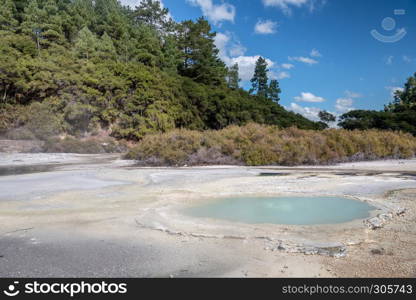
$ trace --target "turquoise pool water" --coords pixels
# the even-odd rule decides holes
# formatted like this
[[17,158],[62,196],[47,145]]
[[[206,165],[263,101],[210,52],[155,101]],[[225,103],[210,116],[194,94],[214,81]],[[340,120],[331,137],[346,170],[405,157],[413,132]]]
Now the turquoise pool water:
[[237,197],[221,199],[215,202],[185,209],[185,213],[194,217],[219,219],[237,222],[256,224],[273,224],[302,225],[335,224],[344,223],[358,219],[364,219],[370,216],[370,211],[375,210],[375,208],[364,202],[342,197],[277,197],[273,198],[269,197]]

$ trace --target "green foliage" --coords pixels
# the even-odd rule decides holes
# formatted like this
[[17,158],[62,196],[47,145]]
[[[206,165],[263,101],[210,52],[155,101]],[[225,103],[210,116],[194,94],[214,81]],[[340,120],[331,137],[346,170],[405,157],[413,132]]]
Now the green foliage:
[[251,93],[256,92],[257,96],[262,97],[267,97],[268,87],[268,66],[267,62],[263,57],[259,57],[257,61],[255,66],[255,70],[253,78],[251,80],[252,86]]
[[225,65],[218,57],[219,50],[216,48],[214,40],[216,34],[211,32],[211,27],[208,22],[208,21],[203,18],[199,18],[196,22],[190,21],[186,21],[181,24],[179,31],[179,46],[183,54],[183,63],[179,69],[181,75],[191,78],[196,82],[208,85],[221,85],[225,83],[226,70]]
[[[119,139],[141,140],[148,134],[167,132],[175,128],[185,128],[198,130],[221,129],[231,125],[244,125],[251,121],[284,127],[295,126],[306,129],[322,129],[321,124],[310,121],[299,115],[287,111],[276,102],[280,91],[277,82],[266,83],[270,98],[252,95],[238,87],[238,66],[231,67],[229,72],[218,56],[219,52],[214,43],[215,35],[206,19],[176,23],[170,20],[167,10],[160,7],[159,2],[152,0],[144,1],[134,10],[121,6],[117,0],[0,0],[2,7],[0,14],[0,133],[8,132],[13,135],[45,139],[50,136],[70,134],[79,138],[87,136],[101,129]],[[216,157],[215,151],[209,154]]]
[[320,111],[318,115],[321,121],[325,123],[335,122],[336,120],[336,116],[324,110],[322,111]]
[[236,63],[228,69],[227,81],[229,89],[234,89],[234,90],[239,88],[239,83],[241,80],[239,77],[239,67],[238,63]]
[[336,129],[321,131],[301,130],[296,128],[280,129],[275,126],[264,126],[257,124],[251,123],[243,127],[231,126],[219,131],[207,131],[203,132],[187,130],[175,130],[162,134],[148,135],[134,148],[127,154],[127,158],[137,160],[142,164],[165,165],[188,165],[237,163],[255,166],[262,165],[281,165],[322,164],[361,160],[368,160],[392,158],[409,158],[414,156],[416,152],[416,138],[405,133],[372,130],[362,131],[352,131]]
[[395,98],[394,102],[389,104],[385,109],[386,111],[395,112],[403,112],[411,110],[416,112],[416,72],[412,77],[408,78],[408,79],[404,86],[403,90],[397,90],[395,93]]
[[164,33],[169,32],[174,28],[174,24],[169,15],[169,10],[166,8],[162,8],[160,2],[156,0],[145,0],[140,2],[139,6],[137,7],[133,13],[136,22],[148,25],[154,29]]
[[25,114],[20,116],[19,121],[25,125],[21,127],[27,132],[27,136],[25,139],[29,138],[31,132],[33,137],[41,140],[44,140],[52,136],[59,134],[63,129],[63,123],[62,116],[58,114],[53,110],[52,106],[48,103],[41,103],[33,102],[28,108]]
[[270,83],[267,94],[268,98],[272,101],[276,103],[280,102],[280,98],[279,94],[281,93],[281,90],[279,86],[279,82],[276,80],[271,80]]
[[407,111],[396,113],[392,112],[356,110],[347,113],[341,116],[339,126],[345,129],[354,130],[354,129],[363,130],[376,128],[378,129],[389,130],[409,132],[416,136],[416,115],[415,111]]
[[106,60],[115,60],[117,57],[117,52],[112,40],[108,34],[104,33],[97,45],[97,55],[99,59]]
[[91,32],[88,28],[89,27],[85,27],[79,32],[78,37],[75,43],[74,48],[76,55],[80,58],[84,58],[88,59],[93,56],[96,52],[99,44],[97,38],[94,33]]
[[396,91],[394,102],[386,106],[384,111],[373,111],[359,110],[351,111],[341,116],[339,124],[340,127],[351,130],[356,129],[360,129],[362,130],[375,128],[378,129],[400,131],[408,132],[416,136],[416,73],[407,80],[403,90]]
[[0,30],[4,30],[15,31],[18,24],[18,22],[15,18],[16,12],[16,8],[12,0],[0,0],[0,8],[1,6],[0,15]]

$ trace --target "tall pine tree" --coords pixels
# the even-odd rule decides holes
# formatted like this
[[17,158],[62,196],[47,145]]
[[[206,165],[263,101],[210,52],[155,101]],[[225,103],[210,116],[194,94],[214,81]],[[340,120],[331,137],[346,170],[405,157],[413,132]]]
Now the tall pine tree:
[[164,33],[171,32],[173,29],[174,23],[170,17],[168,8],[163,8],[159,0],[145,0],[140,2],[140,4],[135,10],[133,14],[135,18],[136,22],[145,24],[160,32],[160,33]]
[[249,93],[257,92],[256,93],[258,96],[266,98],[267,97],[268,89],[268,66],[267,62],[263,57],[259,57],[256,63],[254,75],[252,79],[251,78],[252,88]]
[[216,34],[212,32],[208,21],[203,18],[199,18],[197,22],[189,21],[183,22],[180,31],[180,40],[179,45],[183,55],[183,63],[179,70],[181,75],[189,77],[197,82],[209,85],[222,85],[225,81],[226,73],[227,73],[225,65],[218,56],[219,51],[216,47],[214,41]]
[[239,66],[237,62],[236,64],[235,64],[229,68],[228,73],[227,79],[228,83],[228,87],[232,89],[238,89],[239,87],[239,83],[241,80],[239,77]]
[[267,94],[268,99],[272,100],[273,102],[277,103],[280,101],[280,97],[279,95],[281,92],[281,90],[279,86],[279,82],[276,80],[271,80],[270,83]]
[[412,77],[408,78],[402,90],[396,90],[394,97],[394,101],[385,107],[385,111],[397,112],[401,112],[409,110],[409,109],[416,110],[416,72]]

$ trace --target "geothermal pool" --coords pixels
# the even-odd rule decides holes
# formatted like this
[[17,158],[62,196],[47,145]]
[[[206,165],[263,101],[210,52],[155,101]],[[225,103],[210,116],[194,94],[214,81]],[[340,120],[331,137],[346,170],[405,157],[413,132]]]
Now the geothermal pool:
[[187,208],[184,212],[192,217],[218,219],[236,222],[254,224],[271,224],[294,225],[321,225],[346,223],[355,220],[368,218],[371,211],[377,209],[364,202],[342,197],[235,197],[221,199],[211,203]]

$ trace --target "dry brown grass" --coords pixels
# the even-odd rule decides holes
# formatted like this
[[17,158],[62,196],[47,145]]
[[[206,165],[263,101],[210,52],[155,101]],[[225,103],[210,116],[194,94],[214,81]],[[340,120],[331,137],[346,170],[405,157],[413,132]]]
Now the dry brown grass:
[[361,131],[351,131],[339,129],[331,129],[322,131],[302,130],[296,128],[280,129],[276,127],[251,123],[242,127],[234,126],[218,131],[207,131],[203,132],[179,129],[162,134],[146,135],[141,142],[128,153],[127,158],[137,160],[143,164],[162,165],[196,165],[219,164],[242,164],[255,166],[262,165],[294,165],[307,164],[312,165],[361,160],[369,160],[393,158],[412,158],[416,152],[416,138],[409,134],[397,132],[373,130]]

